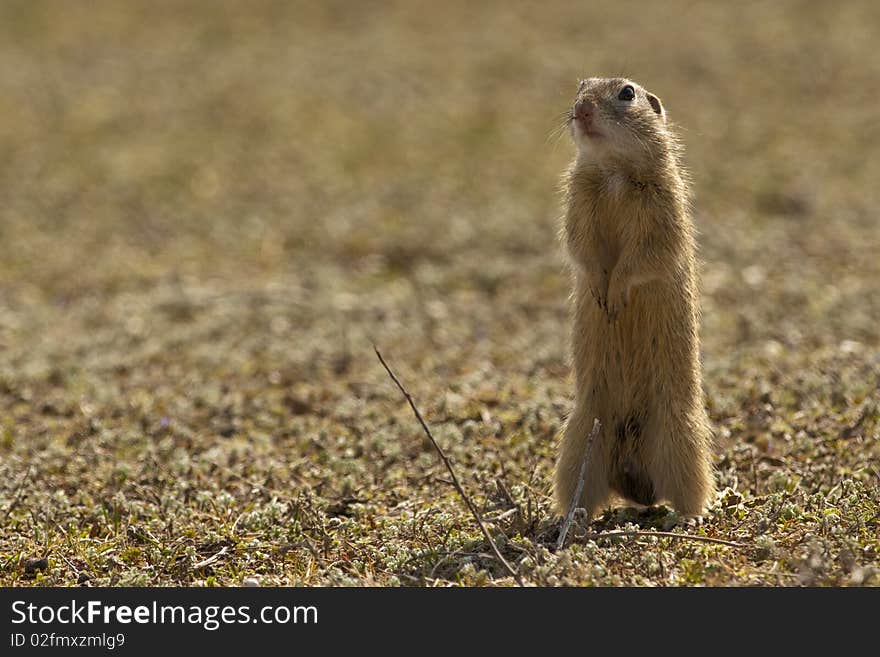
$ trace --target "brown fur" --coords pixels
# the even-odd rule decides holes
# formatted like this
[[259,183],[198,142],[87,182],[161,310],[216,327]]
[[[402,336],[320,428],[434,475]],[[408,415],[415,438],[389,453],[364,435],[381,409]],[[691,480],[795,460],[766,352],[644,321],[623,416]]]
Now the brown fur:
[[[582,82],[577,99],[593,103],[592,127],[602,133],[598,140],[587,136],[573,110],[569,120],[579,153],[564,178],[565,208],[563,236],[573,269],[573,363],[576,379],[575,406],[562,435],[555,473],[556,510],[566,513],[575,489],[594,417],[599,419],[603,428],[591,447],[584,491],[579,503],[592,517],[614,494],[642,505],[668,500],[680,514],[700,515],[714,495],[710,428],[703,404],[700,374],[694,228],[688,211],[688,188],[679,163],[679,148],[659,100],[629,80],[594,78]],[[637,97],[628,103],[617,98],[624,85],[633,85]]]

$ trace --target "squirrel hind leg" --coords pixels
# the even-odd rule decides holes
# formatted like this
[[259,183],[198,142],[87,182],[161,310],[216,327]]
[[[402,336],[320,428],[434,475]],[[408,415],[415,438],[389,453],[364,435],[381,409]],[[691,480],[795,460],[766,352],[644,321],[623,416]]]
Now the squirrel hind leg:
[[689,440],[678,442],[673,449],[663,449],[655,469],[656,482],[663,498],[668,500],[679,514],[686,516],[699,516],[705,513],[715,494],[714,474],[710,449],[702,444],[702,441]]
[[[575,508],[583,508],[591,520],[607,502],[610,496],[610,491],[605,474],[600,469],[588,464],[583,489],[579,499],[574,502]],[[567,475],[562,470],[557,470],[554,486],[554,507],[557,514],[564,515],[568,513],[578,484],[578,471],[571,475]]]
[[593,421],[588,424],[576,414],[569,419],[562,437],[554,475],[554,495],[556,512],[563,515],[568,512],[579,483],[581,470],[585,457],[587,461],[582,492],[579,499],[575,501],[576,508],[584,508],[590,518],[607,502],[610,493],[603,449],[601,445],[603,432],[601,430],[590,448],[589,456],[585,454]]
[[672,491],[669,497],[673,507],[682,515],[692,517],[702,516],[711,504],[715,494],[715,489],[712,471],[708,469],[706,473],[695,474],[690,481],[680,483],[678,487]]

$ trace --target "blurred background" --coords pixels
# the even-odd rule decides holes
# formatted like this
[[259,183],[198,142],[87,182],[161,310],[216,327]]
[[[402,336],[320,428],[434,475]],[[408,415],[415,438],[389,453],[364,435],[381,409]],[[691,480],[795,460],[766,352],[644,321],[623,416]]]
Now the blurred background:
[[[691,175],[702,262],[703,352],[709,402],[730,475],[755,469],[734,446],[748,443],[778,459],[802,449],[820,465],[814,442],[793,447],[798,431],[814,436],[863,418],[860,428],[874,428],[880,355],[878,110],[880,7],[876,2],[512,2],[62,1],[4,0],[0,6],[0,439],[6,481],[17,482],[30,464],[41,476],[33,500],[47,485],[69,496],[41,506],[102,527],[82,509],[112,493],[139,500],[132,481],[176,496],[174,485],[222,493],[244,505],[246,481],[310,491],[331,508],[363,490],[374,490],[379,510],[387,495],[435,497],[444,484],[411,477],[411,469],[435,467],[369,348],[376,342],[438,423],[460,463],[491,479],[500,469],[546,493],[554,436],[569,405],[567,277],[557,237],[560,175],[573,153],[567,133],[557,131],[581,76],[623,74],[659,95],[681,134]],[[180,523],[202,531],[198,503],[185,502]],[[20,524],[6,548],[24,551],[35,536]],[[875,437],[846,467],[857,472],[878,449]],[[148,501],[133,515],[149,526],[162,506]]]

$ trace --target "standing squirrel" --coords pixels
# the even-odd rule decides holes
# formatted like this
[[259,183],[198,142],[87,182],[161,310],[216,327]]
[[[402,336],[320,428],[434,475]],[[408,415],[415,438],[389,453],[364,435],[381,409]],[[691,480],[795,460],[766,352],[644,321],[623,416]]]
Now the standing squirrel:
[[[578,154],[564,176],[565,209],[563,235],[573,272],[573,364],[576,380],[576,401],[561,438],[555,472],[555,496],[557,511],[567,513],[578,483],[581,467],[589,447],[584,489],[576,504],[592,517],[614,494],[644,506],[665,500],[684,516],[700,516],[714,496],[711,430],[703,402],[698,333],[699,318],[694,229],[688,206],[688,185],[679,163],[680,148],[660,100],[634,82],[620,78],[588,78],[581,83],[567,119]],[[594,418],[601,422],[601,431],[590,441]]]

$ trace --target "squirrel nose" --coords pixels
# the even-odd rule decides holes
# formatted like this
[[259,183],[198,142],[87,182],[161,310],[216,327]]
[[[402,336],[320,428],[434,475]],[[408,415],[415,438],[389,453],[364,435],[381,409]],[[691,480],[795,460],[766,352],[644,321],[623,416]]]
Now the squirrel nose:
[[585,98],[576,102],[574,106],[574,116],[577,118],[584,119],[591,118],[593,111],[593,103]]

